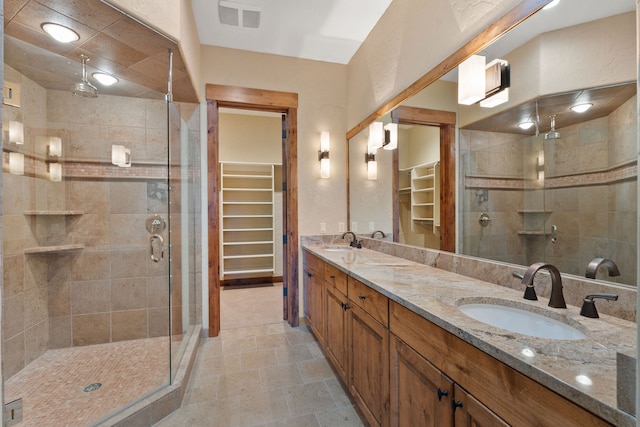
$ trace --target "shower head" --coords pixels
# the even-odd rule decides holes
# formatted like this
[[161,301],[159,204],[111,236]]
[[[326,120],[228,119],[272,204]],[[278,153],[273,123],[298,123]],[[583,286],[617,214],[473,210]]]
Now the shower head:
[[552,140],[558,139],[561,137],[559,132],[555,130],[555,119],[556,115],[552,115],[550,116],[551,122],[551,128],[549,132],[548,132],[544,135],[544,139],[547,140],[554,139]]
[[80,56],[82,63],[82,81],[73,84],[70,91],[75,95],[90,98],[94,98],[98,96],[97,92],[97,88],[90,83],[87,78],[86,63],[89,59],[86,55],[82,54]]

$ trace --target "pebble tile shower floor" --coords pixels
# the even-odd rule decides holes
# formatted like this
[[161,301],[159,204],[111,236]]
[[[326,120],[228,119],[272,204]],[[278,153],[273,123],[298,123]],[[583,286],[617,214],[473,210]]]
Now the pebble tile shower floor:
[[[17,398],[23,398],[23,421],[16,426],[23,427],[32,427],[87,426],[162,385],[168,383],[169,371],[169,337],[154,338],[52,350],[48,351],[5,383],[5,401],[9,402]],[[85,392],[85,387],[94,383],[102,383],[101,387],[93,391]]]
[[282,286],[277,285],[264,287],[224,289],[221,293],[221,332],[219,337],[203,339],[181,408],[157,424],[156,427],[242,427],[246,426],[293,427],[347,427],[364,426],[348,394],[342,386],[314,338],[307,327],[292,328],[281,320],[282,312]]

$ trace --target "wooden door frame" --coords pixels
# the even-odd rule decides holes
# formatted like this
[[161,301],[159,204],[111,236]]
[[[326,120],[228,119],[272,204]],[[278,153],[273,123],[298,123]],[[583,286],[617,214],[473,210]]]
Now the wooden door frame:
[[[432,126],[440,128],[440,238],[440,251],[455,252],[455,229],[456,221],[455,192],[456,186],[455,182],[456,174],[455,137],[456,113],[452,112],[405,106],[400,106],[391,111],[391,119],[393,123]],[[393,240],[398,242],[399,236],[399,165],[397,149],[393,152],[393,174],[392,187],[393,209]]]
[[211,84],[206,84],[207,114],[207,151],[208,229],[208,265],[209,311],[208,328],[210,337],[218,336],[220,329],[220,305],[219,248],[220,240],[219,205],[218,201],[219,185],[218,167],[219,161],[219,107],[225,107],[282,113],[287,115],[286,126],[286,135],[283,139],[283,190],[285,198],[284,224],[283,289],[287,290],[285,297],[286,309],[283,316],[291,326],[298,326],[299,320],[298,295],[298,212],[297,197],[298,193],[297,170],[297,117],[298,97],[297,93],[282,92]]

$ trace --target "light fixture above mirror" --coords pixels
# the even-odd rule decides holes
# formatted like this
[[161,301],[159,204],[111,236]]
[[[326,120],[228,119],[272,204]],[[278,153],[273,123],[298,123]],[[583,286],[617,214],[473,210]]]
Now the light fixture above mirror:
[[320,163],[320,174],[321,178],[325,179],[330,177],[330,162],[329,158],[330,142],[330,135],[328,131],[322,131],[320,139],[320,149],[318,155]]

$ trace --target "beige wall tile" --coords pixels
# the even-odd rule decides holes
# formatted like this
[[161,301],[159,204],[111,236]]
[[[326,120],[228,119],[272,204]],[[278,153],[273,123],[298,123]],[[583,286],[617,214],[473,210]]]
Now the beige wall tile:
[[48,348],[49,334],[49,319],[46,319],[41,322],[25,330],[25,364],[27,365],[45,353]]
[[7,340],[23,332],[25,328],[24,321],[24,294],[20,294],[15,296],[3,299],[2,325],[3,339]]
[[65,316],[63,317],[53,317],[49,319],[49,348],[53,349],[71,347],[72,345],[72,320],[71,316]]
[[148,329],[147,320],[147,311],[144,309],[140,310],[120,311],[113,311],[111,315],[112,329],[112,341],[119,341],[135,339],[146,338]]
[[96,280],[98,281],[74,282],[70,286],[71,300],[71,312],[74,316],[83,314],[98,313],[103,313],[111,311],[111,288],[109,280]]
[[154,309],[148,309],[149,337],[153,337],[168,336],[169,332],[169,308],[158,308]]
[[144,278],[136,278],[134,279],[116,279],[112,280],[111,300],[111,309],[114,311],[140,309],[147,308],[148,304],[148,298],[147,294],[148,284],[147,285],[148,280]]
[[2,364],[3,372],[3,377],[5,381],[10,378],[22,369],[25,365],[25,341],[24,332],[2,342],[3,344]]
[[72,319],[73,345],[77,346],[106,343],[110,341],[111,336],[110,332],[110,313],[104,313],[100,314],[73,315]]

